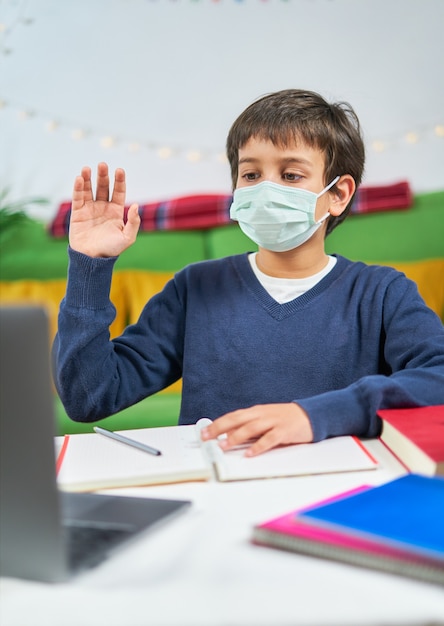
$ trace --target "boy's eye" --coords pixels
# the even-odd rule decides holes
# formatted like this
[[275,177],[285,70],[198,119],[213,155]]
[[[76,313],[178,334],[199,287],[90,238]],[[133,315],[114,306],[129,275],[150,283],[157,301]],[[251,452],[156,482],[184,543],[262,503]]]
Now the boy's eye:
[[303,177],[301,175],[291,172],[285,172],[283,176],[285,180],[292,182],[294,182],[299,180]]
[[248,181],[253,181],[259,178],[259,174],[255,172],[250,172],[243,174],[243,178]]

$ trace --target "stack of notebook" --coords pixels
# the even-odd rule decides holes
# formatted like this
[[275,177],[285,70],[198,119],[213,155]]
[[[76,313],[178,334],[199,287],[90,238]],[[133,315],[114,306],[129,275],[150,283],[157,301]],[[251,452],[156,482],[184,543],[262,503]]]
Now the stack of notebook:
[[413,474],[408,474],[400,478],[377,487],[364,486],[303,510],[295,511],[255,526],[252,539],[254,543],[380,570],[444,585],[444,479]]

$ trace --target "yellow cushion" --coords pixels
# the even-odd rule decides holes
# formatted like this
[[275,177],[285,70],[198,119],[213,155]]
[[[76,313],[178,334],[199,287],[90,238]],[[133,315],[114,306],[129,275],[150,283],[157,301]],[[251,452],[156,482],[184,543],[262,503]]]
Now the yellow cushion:
[[[419,292],[428,306],[433,310],[444,320],[444,258],[439,258],[408,262],[385,262],[384,264],[396,268],[417,284]],[[167,281],[173,277],[174,273],[170,272],[155,272],[139,270],[130,270],[121,273],[124,280],[124,288],[126,292],[126,302],[128,309],[129,323],[136,322],[146,302],[163,288]]]
[[419,292],[428,306],[437,313],[444,322],[444,258],[437,259],[429,259],[420,261],[404,262],[385,262],[384,265],[388,265],[402,272],[417,284]]
[[51,342],[57,330],[57,320],[59,305],[65,293],[66,284],[66,280],[62,279],[44,281],[32,280],[4,281],[0,282],[0,300],[3,304],[16,305],[37,305],[45,306],[48,312],[50,324],[50,336]]
[[125,295],[128,318],[128,323],[132,324],[137,321],[144,306],[150,298],[161,291],[166,283],[174,276],[174,272],[162,272],[139,270],[124,270],[120,272],[116,271],[114,275],[114,279],[120,282],[120,286]]
[[[127,324],[136,322],[145,304],[152,296],[161,291],[164,286],[173,276],[174,272],[159,272],[139,270],[124,270],[114,272],[111,289],[111,300],[116,308],[117,313],[116,318],[110,328],[111,338],[120,335]],[[0,281],[0,303],[5,304],[37,304],[46,306],[50,320],[51,342],[56,332],[59,305],[65,294],[66,286],[66,279],[55,280],[34,280]],[[419,291],[428,306],[444,320],[444,258],[410,262],[388,262],[382,263],[402,271],[409,278],[416,282]],[[168,392],[180,393],[182,384],[181,379],[163,391]]]
[[[35,305],[45,306],[48,312],[50,323],[50,337],[52,342],[56,332],[58,313],[60,303],[64,296],[66,291],[66,279],[55,279],[53,280],[32,280],[0,281],[0,301],[2,304]],[[120,280],[113,277],[113,281],[111,289],[111,299],[117,310],[117,316],[110,328],[110,332],[112,337],[116,336],[122,333],[126,324],[127,312],[125,300],[125,294],[120,285]]]
[[[136,323],[143,308],[150,298],[161,291],[166,283],[174,277],[174,272],[162,272],[139,270],[126,270],[119,272],[115,272],[114,276],[120,283],[125,296],[126,303],[128,314],[128,324]],[[182,386],[182,381],[180,380],[162,391],[166,393],[180,393]]]
[[[166,282],[173,277],[173,272],[155,272],[132,270],[116,271],[113,276],[110,295],[111,300],[116,308],[116,318],[110,328],[110,337],[115,337],[121,334],[128,323],[136,322],[146,302],[155,294],[161,291]],[[59,306],[66,292],[66,280],[61,278],[56,280],[32,280],[0,281],[0,300],[1,304],[17,305],[24,305],[28,304],[45,306],[48,312],[50,323],[50,339],[52,344],[57,328],[57,322]],[[182,381],[180,380],[163,391],[165,392],[180,393],[182,386]]]

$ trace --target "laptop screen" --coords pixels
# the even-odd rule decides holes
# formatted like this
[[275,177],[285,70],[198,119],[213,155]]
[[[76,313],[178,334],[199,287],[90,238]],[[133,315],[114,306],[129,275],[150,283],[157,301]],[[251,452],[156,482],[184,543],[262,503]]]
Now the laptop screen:
[[[109,556],[116,546],[138,533],[154,526],[177,513],[188,508],[190,501],[92,494],[59,494],[56,481],[54,393],[51,380],[49,327],[47,314],[42,307],[0,307],[0,575],[47,581],[63,581],[74,573],[70,556],[75,555],[78,570],[96,565]],[[73,541],[86,543],[88,527],[95,536],[83,552]],[[83,563],[77,556],[82,553],[86,556]],[[101,538],[96,534],[103,529]],[[97,550],[97,554],[92,554],[93,547]]]

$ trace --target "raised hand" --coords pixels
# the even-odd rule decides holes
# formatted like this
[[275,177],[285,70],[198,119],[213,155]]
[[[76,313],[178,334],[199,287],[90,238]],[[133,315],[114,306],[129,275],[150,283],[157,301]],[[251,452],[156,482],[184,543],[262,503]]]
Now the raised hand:
[[137,204],[132,204],[128,211],[126,224],[124,220],[124,209],[126,189],[125,172],[121,169],[116,169],[111,199],[109,199],[110,189],[110,183],[107,163],[99,163],[97,170],[97,182],[95,199],[92,191],[91,172],[90,167],[84,167],[80,176],[76,177],[73,190],[71,215],[69,233],[69,240],[71,248],[92,257],[108,257],[117,256],[135,242],[140,223]]

